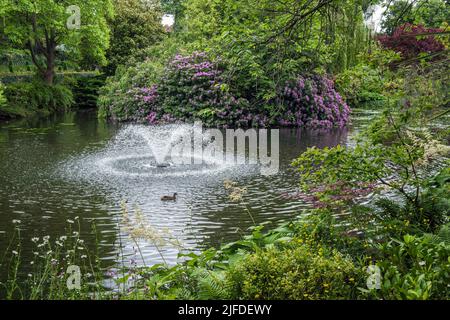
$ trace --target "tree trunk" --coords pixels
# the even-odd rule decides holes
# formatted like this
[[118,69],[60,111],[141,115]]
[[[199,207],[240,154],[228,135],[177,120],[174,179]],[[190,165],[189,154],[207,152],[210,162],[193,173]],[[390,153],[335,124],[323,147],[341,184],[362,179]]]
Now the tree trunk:
[[47,85],[53,85],[54,81],[54,77],[55,73],[54,68],[54,59],[49,57],[47,60],[46,64],[47,66],[43,73],[42,72],[42,77],[44,81]]
[[43,79],[46,84],[51,86],[54,82],[55,70],[56,47],[56,43],[51,39],[47,41],[46,55],[45,53],[46,59],[46,68],[43,72],[42,77],[43,75]]

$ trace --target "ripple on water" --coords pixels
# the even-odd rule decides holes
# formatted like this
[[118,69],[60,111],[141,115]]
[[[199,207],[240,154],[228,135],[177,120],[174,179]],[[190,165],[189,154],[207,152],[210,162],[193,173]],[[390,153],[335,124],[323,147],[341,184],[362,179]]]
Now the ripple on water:
[[[119,216],[121,212],[117,204],[126,199],[132,212],[133,205],[138,206],[145,216],[148,222],[157,229],[169,228],[174,238],[178,239],[188,248],[204,247],[239,238],[236,228],[245,231],[255,223],[294,218],[305,206],[300,202],[281,199],[279,190],[292,190],[295,186],[295,176],[290,173],[283,175],[269,177],[260,175],[257,166],[249,165],[228,164],[211,157],[204,158],[201,154],[193,154],[194,158],[204,159],[196,164],[189,163],[191,153],[177,153],[178,157],[166,158],[157,156],[154,152],[168,152],[167,144],[176,147],[180,140],[181,135],[186,134],[192,127],[187,125],[160,127],[128,126],[123,129],[104,147],[95,148],[64,163],[61,172],[65,179],[87,182],[94,186],[101,186],[112,206],[107,210],[113,215]],[[224,180],[232,180],[248,189],[240,204],[229,201],[229,192],[224,187]],[[147,260],[155,262],[162,261],[151,244],[146,244],[142,252]],[[179,194],[177,202],[161,203],[160,196],[175,193]],[[169,247],[163,251],[175,260],[178,249]],[[126,243],[125,249],[128,253],[133,254],[133,243]]]
[[[306,207],[302,202],[281,197],[284,193],[296,192],[298,177],[288,164],[309,146],[332,146],[347,141],[346,130],[337,130],[329,133],[286,129],[280,130],[280,152],[281,172],[273,176],[261,176],[257,166],[230,164],[225,164],[212,157],[207,157],[203,163],[186,165],[181,161],[190,158],[183,153],[173,162],[160,156],[170,147],[180,147],[180,139],[193,127],[186,125],[179,125],[152,127],[130,125],[117,128],[112,124],[100,125],[95,118],[64,119],[63,123],[76,124],[68,126],[55,126],[37,139],[33,134],[8,133],[10,129],[1,129],[8,139],[0,148],[0,160],[3,165],[0,177],[0,206],[2,231],[11,232],[10,220],[19,215],[16,210],[30,215],[23,218],[29,237],[49,234],[54,239],[64,234],[67,227],[67,220],[79,216],[83,237],[92,237],[90,222],[95,221],[97,230],[100,235],[100,253],[104,261],[116,261],[120,242],[124,244],[123,251],[130,259],[135,256],[134,242],[128,240],[120,223],[121,208],[120,203],[126,199],[132,215],[135,204],[139,207],[148,223],[158,230],[166,228],[187,248],[197,249],[238,239],[253,225],[269,221],[274,225],[280,221],[286,221],[294,218]],[[229,191],[224,188],[224,180],[235,181],[239,187],[248,188],[241,202],[235,203],[229,200]],[[146,264],[163,262],[157,250],[151,243],[141,242]],[[168,246],[162,248],[165,259],[170,262],[175,262],[179,248]],[[178,192],[179,201],[164,203],[160,201],[160,196]],[[31,245],[26,249],[32,255]]]

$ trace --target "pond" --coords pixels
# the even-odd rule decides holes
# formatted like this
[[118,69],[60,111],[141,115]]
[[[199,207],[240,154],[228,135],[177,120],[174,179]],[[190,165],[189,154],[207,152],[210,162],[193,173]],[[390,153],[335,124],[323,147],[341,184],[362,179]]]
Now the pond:
[[[135,259],[139,265],[144,262],[136,252],[135,243],[126,236],[121,218],[123,211],[121,205],[125,204],[132,215],[138,207],[148,223],[157,230],[162,230],[181,243],[184,249],[197,250],[239,239],[248,232],[249,227],[263,223],[269,223],[275,227],[279,222],[294,219],[308,206],[298,200],[289,199],[286,195],[297,191],[298,176],[289,164],[309,146],[323,147],[349,143],[349,137],[372,116],[364,112],[357,115],[351,128],[327,131],[292,129],[279,129],[280,170],[276,175],[264,176],[250,164],[223,166],[212,162],[202,166],[191,165],[162,167],[155,166],[149,147],[161,147],[167,144],[167,139],[183,129],[184,125],[156,127],[128,124],[119,124],[99,121],[94,112],[71,112],[43,120],[35,119],[0,124],[0,253],[5,252],[14,229],[13,220],[20,220],[21,235],[23,239],[22,256],[26,261],[32,259],[34,245],[30,238],[46,236],[55,239],[79,227],[69,221],[79,221],[81,237],[91,249],[98,242],[99,254],[105,265],[112,265],[117,262],[119,252],[124,254],[128,264]],[[152,243],[144,242],[139,245],[146,265],[163,262],[176,263],[179,247],[169,245],[156,249]],[[234,182],[236,186],[247,189],[240,201],[234,202],[229,197],[230,192],[224,184],[228,180]],[[179,194],[177,201],[161,202],[161,196],[175,193]],[[98,236],[91,230],[94,221]],[[6,275],[2,270],[1,277]]]

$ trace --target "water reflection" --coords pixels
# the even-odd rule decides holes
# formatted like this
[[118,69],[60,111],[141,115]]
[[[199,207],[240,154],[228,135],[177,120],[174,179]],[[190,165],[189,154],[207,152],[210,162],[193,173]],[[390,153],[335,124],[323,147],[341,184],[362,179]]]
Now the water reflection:
[[[123,126],[98,121],[94,113],[71,113],[51,119],[26,121],[0,125],[0,252],[4,252],[8,244],[7,239],[13,231],[12,219],[22,219],[23,236],[27,239],[24,243],[23,254],[31,260],[32,246],[30,239],[35,236],[50,235],[53,240],[64,234],[67,227],[67,219],[80,218],[82,236],[91,248],[95,245],[90,226],[94,220],[101,237],[101,255],[106,265],[114,263],[118,250],[118,236],[123,242],[125,255],[134,255],[134,244],[119,232],[118,222],[121,214],[120,203],[125,199],[131,209],[137,205],[154,228],[169,228],[174,236],[190,249],[198,249],[238,239],[253,225],[269,221],[274,224],[295,218],[306,205],[296,200],[286,200],[282,194],[296,191],[298,178],[290,163],[310,146],[323,147],[346,143],[348,132],[344,129],[336,129],[331,131],[280,129],[280,173],[273,176],[262,176],[254,167],[246,165],[195,169],[189,174],[156,174],[145,167],[149,158],[143,153],[149,141],[126,133],[134,130],[132,126]],[[225,180],[235,181],[239,185],[248,189],[240,203],[230,201],[224,185]],[[142,243],[142,251],[147,264],[161,262],[161,257],[151,244]],[[170,246],[162,250],[166,260],[172,263],[176,261],[178,249]],[[177,192],[179,196],[178,202],[161,203],[160,196]]]

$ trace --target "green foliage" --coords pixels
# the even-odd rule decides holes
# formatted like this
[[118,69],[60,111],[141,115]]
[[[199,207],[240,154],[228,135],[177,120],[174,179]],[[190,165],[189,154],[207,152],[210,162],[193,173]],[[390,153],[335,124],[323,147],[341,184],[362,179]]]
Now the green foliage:
[[114,0],[115,16],[109,23],[111,30],[111,34],[110,47],[107,52],[108,65],[107,71],[113,75],[117,66],[126,64],[134,54],[162,40],[164,36],[164,31],[161,23],[162,13],[158,2],[154,1],[146,1],[145,3],[140,0]]
[[312,247],[300,244],[284,250],[269,249],[258,252],[247,257],[230,272],[235,284],[238,297],[245,299],[263,299],[267,300],[280,299],[286,300],[319,299],[351,299],[356,297],[355,280],[360,278],[360,272],[353,262],[335,250],[325,248],[320,246]]
[[[109,32],[106,20],[113,12],[111,0],[76,0],[72,2],[47,0],[43,1],[23,0],[15,1],[1,0],[0,6],[2,10],[3,23],[0,32],[5,41],[6,46],[13,49],[26,50],[43,80],[48,84],[52,85],[55,68],[59,64],[58,54],[66,55],[70,60],[80,62],[84,60],[99,65],[105,65],[105,52],[109,44]],[[81,20],[80,29],[70,30],[66,24],[71,14],[66,12],[68,5],[75,5],[80,8]],[[60,45],[64,44],[64,50]]]
[[383,107],[387,99],[383,94],[385,89],[386,81],[380,69],[374,69],[364,63],[338,74],[335,82],[337,90],[342,94],[344,98],[351,107]]
[[227,86],[223,81],[223,71],[225,67],[220,61],[216,62],[212,62],[206,53],[199,52],[195,52],[188,56],[176,55],[169,63],[164,70],[164,74],[158,84],[158,99],[156,103],[160,109],[160,113],[168,115],[177,119],[187,120],[196,119],[202,119],[206,125],[227,125],[232,124],[239,126],[241,121],[244,125],[248,122],[243,115],[243,109],[248,109],[248,102],[244,99],[235,98]]
[[95,108],[97,105],[98,96],[99,96],[98,92],[105,83],[105,76],[101,75],[91,75],[89,76],[76,78],[75,82],[72,87],[73,94],[76,107],[79,109]]
[[[427,205],[426,201],[421,201],[421,195],[426,186],[427,177],[430,171],[443,166],[442,158],[448,155],[449,149],[445,144],[443,137],[435,132],[428,131],[429,126],[435,123],[442,107],[447,102],[447,93],[445,89],[445,68],[439,63],[425,68],[409,67],[399,70],[396,74],[399,78],[394,85],[389,84],[386,93],[389,99],[382,114],[358,137],[356,146],[350,148],[339,146],[320,150],[316,148],[309,149],[294,162],[294,166],[298,167],[301,174],[301,184],[306,190],[321,186],[326,187],[321,193],[327,195],[327,186],[339,184],[345,188],[356,188],[361,187],[360,183],[374,183],[396,192],[411,206],[418,216],[422,216],[421,212]],[[435,226],[430,220],[432,230]],[[334,196],[338,190],[334,190]]]
[[24,110],[26,114],[35,113],[49,114],[47,113],[58,111],[63,111],[71,107],[74,102],[72,92],[66,85],[58,84],[51,86],[44,84],[39,81],[34,81],[30,83],[26,82],[20,82],[8,85],[5,92],[8,102],[8,109],[13,112],[15,109]]
[[[367,47],[366,31],[363,21],[363,1],[340,1],[338,5],[320,1],[293,1],[282,2],[246,0],[237,2],[232,0],[188,0],[183,3],[183,9],[179,10],[179,2],[164,2],[168,7],[178,11],[176,32],[155,47],[160,48],[164,46],[172,47],[175,43],[176,50],[172,52],[172,58],[176,53],[184,55],[197,51],[206,52],[213,61],[221,60],[228,67],[223,70],[222,78],[227,88],[232,88],[234,94],[247,100],[257,110],[256,114],[266,114],[270,117],[280,111],[273,101],[281,101],[285,84],[303,74],[332,72],[343,70],[358,63],[358,54]],[[100,101],[103,115],[112,114],[106,108],[112,107],[115,118],[127,120],[132,119],[129,100],[116,106],[111,107],[114,101],[108,101],[107,93],[118,92],[114,87],[121,86],[127,81],[124,71],[119,71],[123,78],[119,75],[109,82]],[[146,50],[141,50],[136,56],[137,61],[141,56],[141,61],[149,58],[160,66],[165,64],[167,56],[157,62],[159,54],[152,55]],[[209,118],[214,110],[209,106],[200,110],[200,115]],[[133,90],[136,86],[132,85],[119,91]],[[135,62],[127,65],[134,69]],[[303,21],[298,20],[304,14]],[[150,79],[155,77],[149,73]]]
[[443,242],[435,242],[432,238],[425,236],[419,236],[405,235],[401,241],[397,240],[393,240],[380,246],[381,258],[377,263],[381,270],[382,278],[380,290],[365,291],[370,298],[387,299],[401,299],[416,300],[439,299],[449,299],[450,297],[448,286],[450,282],[450,245]]
[[[318,72],[342,70],[355,64],[357,55],[365,47],[364,30],[362,19],[362,8],[359,1],[344,1],[335,6],[325,4],[320,1],[293,1],[281,2],[248,0],[238,2],[230,0],[225,1],[211,0],[206,1],[188,0],[185,5],[182,37],[197,49],[217,54],[230,63],[229,81],[238,86],[238,90],[249,100],[266,101],[276,96],[277,85],[282,85],[300,72]],[[305,17],[301,22],[297,20],[303,13]],[[321,37],[317,36],[319,32],[323,32]],[[324,7],[322,11],[317,8]]]
[[239,241],[224,246],[219,250],[208,250],[198,255],[192,253],[179,256],[188,260],[171,268],[161,265],[141,269],[142,283],[137,284],[137,288],[145,285],[147,292],[140,298],[163,299],[280,299],[349,299],[357,297],[357,287],[364,275],[359,267],[348,257],[333,249],[321,244],[308,235],[304,241],[301,231],[308,229],[310,220],[293,223],[287,223],[265,234],[262,226],[253,228],[252,234]]
[[99,111],[99,117],[103,118],[108,117],[124,121],[139,120],[133,117],[137,110],[134,96],[129,93],[139,88],[149,88],[160,79],[167,63],[179,49],[178,47],[179,43],[173,39],[169,38],[163,42],[136,53],[136,57],[130,59],[126,66],[120,66],[116,71],[115,75],[106,79],[106,83],[99,91],[99,97],[98,101]]
[[4,86],[2,82],[0,82],[0,107],[1,107],[6,104],[6,97],[4,95]]
[[442,226],[439,231],[437,235],[440,242],[444,242],[445,244],[450,245],[450,223],[447,224]]
[[417,0],[413,1],[398,0],[394,1],[391,1],[387,7],[387,11],[384,15],[382,25],[383,30],[390,34],[398,27],[406,23],[417,25],[422,25],[426,27],[437,28],[441,27],[443,23],[447,23],[450,19],[449,3],[443,0]]

